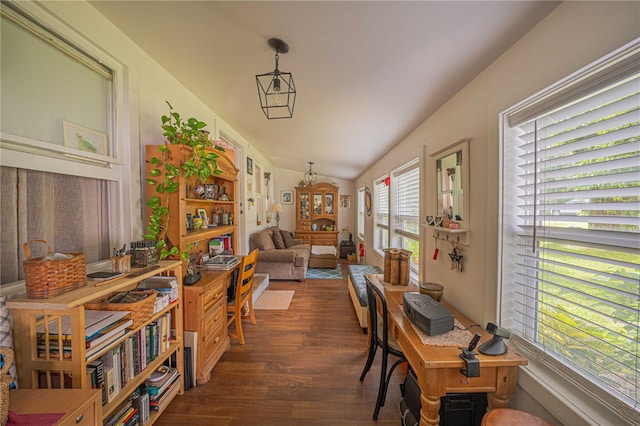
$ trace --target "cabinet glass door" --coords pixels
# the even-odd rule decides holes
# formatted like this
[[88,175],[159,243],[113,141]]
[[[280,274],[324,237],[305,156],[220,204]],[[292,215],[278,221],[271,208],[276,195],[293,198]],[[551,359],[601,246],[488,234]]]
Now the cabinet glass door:
[[300,196],[300,219],[309,219],[309,194],[305,193],[301,193]]
[[322,202],[322,193],[314,193],[313,196],[313,214],[316,215],[320,215],[323,213],[322,210],[323,207]]
[[334,194],[330,193],[326,193],[325,196],[325,214],[329,215],[333,215],[334,213]]

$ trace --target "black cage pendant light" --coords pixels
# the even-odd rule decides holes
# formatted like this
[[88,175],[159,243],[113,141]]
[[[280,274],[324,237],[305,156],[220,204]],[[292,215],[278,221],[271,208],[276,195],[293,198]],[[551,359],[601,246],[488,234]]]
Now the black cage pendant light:
[[317,179],[317,173],[313,171],[312,170],[312,165],[315,163],[311,162],[308,162],[309,166],[309,171],[307,171],[304,175],[304,179],[306,186],[310,186],[314,185]]
[[275,69],[273,72],[257,75],[256,78],[261,107],[265,115],[269,119],[291,118],[293,114],[296,96],[296,91],[292,75],[291,73],[280,71],[278,67],[279,54],[285,54],[289,51],[289,47],[282,39],[272,38],[268,40],[269,47],[275,51]]

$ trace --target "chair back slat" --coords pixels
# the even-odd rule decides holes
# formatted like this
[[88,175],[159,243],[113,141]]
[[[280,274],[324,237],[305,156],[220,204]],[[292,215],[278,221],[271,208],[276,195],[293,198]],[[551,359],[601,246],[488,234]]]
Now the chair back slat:
[[243,258],[238,276],[236,291],[236,305],[240,306],[246,302],[246,297],[249,292],[251,292],[254,280],[254,272],[255,272],[258,250],[256,249]]

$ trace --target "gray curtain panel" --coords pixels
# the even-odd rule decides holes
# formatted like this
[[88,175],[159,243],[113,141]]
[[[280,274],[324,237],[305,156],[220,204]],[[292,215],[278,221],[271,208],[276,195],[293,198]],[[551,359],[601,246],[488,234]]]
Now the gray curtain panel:
[[[32,240],[46,240],[54,252],[81,252],[85,254],[87,263],[109,258],[110,254],[109,247],[109,215],[108,200],[109,182],[96,179],[5,167],[1,167],[1,196],[0,200],[1,224],[1,266],[1,282],[6,283],[24,279],[22,263],[24,259],[23,243]],[[32,257],[39,257],[45,255],[45,246],[41,244],[31,244]]]

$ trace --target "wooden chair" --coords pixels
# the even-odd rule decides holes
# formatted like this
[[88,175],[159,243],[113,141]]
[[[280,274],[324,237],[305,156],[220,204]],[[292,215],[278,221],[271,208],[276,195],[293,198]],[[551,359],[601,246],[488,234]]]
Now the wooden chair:
[[[229,333],[230,337],[238,339],[240,344],[245,343],[242,327],[242,319],[250,319],[252,324],[256,324],[256,319],[254,313],[252,297],[253,290],[254,274],[257,260],[258,250],[256,249],[244,257],[241,263],[236,284],[235,295],[234,300],[228,300],[227,308],[228,316],[228,326],[235,322],[235,334]],[[241,310],[248,302],[248,313],[243,315]]]
[[[366,288],[368,301],[369,323],[368,322],[369,342],[369,354],[364,368],[360,377],[360,381],[363,381],[373,362],[378,347],[382,348],[382,361],[378,394],[376,405],[374,410],[373,419],[377,420],[380,408],[384,406],[387,390],[392,373],[397,366],[407,361],[395,339],[389,335],[388,312],[386,300],[382,289],[372,282],[365,276]],[[387,373],[388,358],[389,354],[398,358]]]

